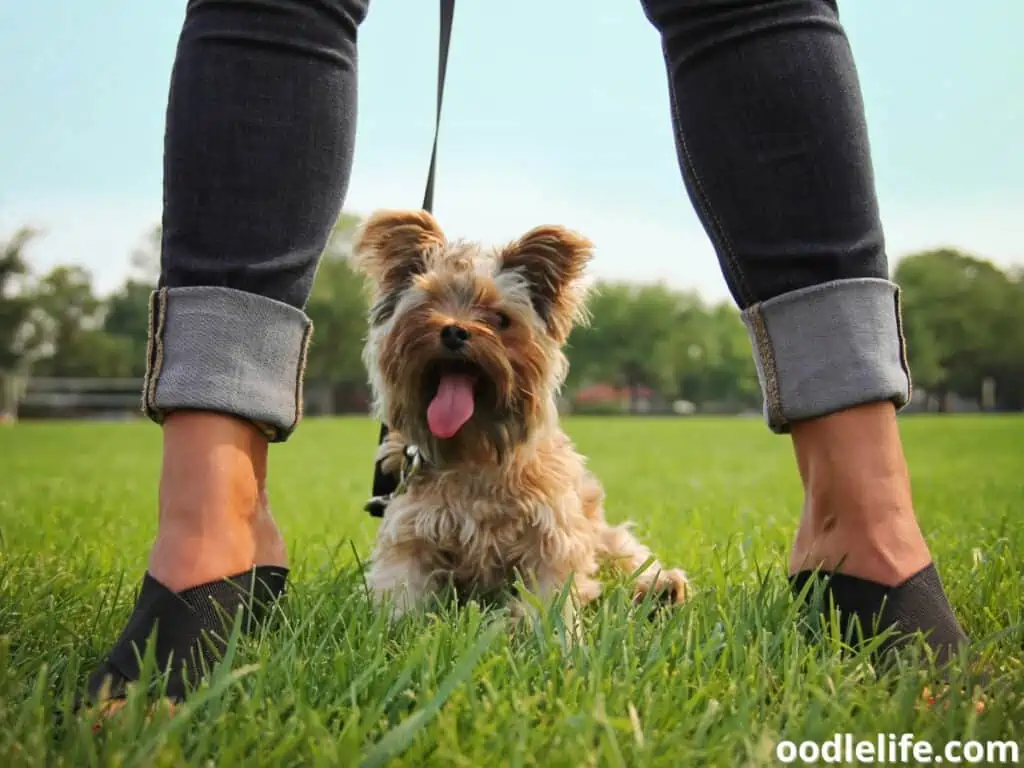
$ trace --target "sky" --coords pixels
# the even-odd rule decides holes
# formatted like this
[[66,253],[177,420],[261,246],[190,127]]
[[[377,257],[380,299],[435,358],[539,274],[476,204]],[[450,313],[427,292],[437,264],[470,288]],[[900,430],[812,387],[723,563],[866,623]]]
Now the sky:
[[[441,137],[435,212],[449,235],[498,244],[540,223],[561,223],[586,233],[596,244],[594,276],[670,283],[717,300],[728,296],[715,256],[683,188],[672,138],[664,67],[657,35],[635,0],[462,0],[456,12]],[[51,3],[0,1],[0,239],[27,223],[46,232],[27,254],[38,269],[69,262],[88,266],[101,293],[114,289],[127,272],[131,252],[160,217],[163,125],[167,88],[185,1],[59,0]],[[1024,54],[1018,33],[1024,26],[1022,0],[847,0],[839,5],[860,73],[890,261],[917,250],[945,245],[959,247],[1003,265],[1024,264]],[[438,22],[436,0],[374,0],[360,34],[359,116],[355,165],[345,208],[362,214],[380,208],[420,206],[433,131]]]

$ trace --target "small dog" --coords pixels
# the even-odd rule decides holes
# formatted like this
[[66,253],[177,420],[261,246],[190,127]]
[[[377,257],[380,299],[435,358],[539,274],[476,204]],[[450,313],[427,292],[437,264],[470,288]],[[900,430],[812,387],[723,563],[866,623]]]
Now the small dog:
[[[603,517],[604,491],[559,425],[555,398],[569,367],[562,348],[574,324],[586,319],[581,278],[593,252],[590,241],[558,226],[539,226],[505,247],[490,252],[472,243],[449,242],[434,217],[425,211],[381,211],[367,220],[355,243],[355,261],[368,278],[373,293],[364,356],[374,397],[375,415],[391,428],[377,455],[385,472],[399,473],[410,445],[417,447],[422,464],[387,505],[366,579],[378,602],[390,594],[396,616],[419,606],[446,585],[460,593],[492,594],[512,588],[518,575],[542,600],[556,595],[572,577],[576,604],[585,604],[600,595],[599,569],[608,565],[628,576],[650,560],[650,552],[622,525],[610,526]],[[638,599],[651,590],[673,604],[685,601],[688,583],[683,570],[663,570],[656,560],[637,578]]]

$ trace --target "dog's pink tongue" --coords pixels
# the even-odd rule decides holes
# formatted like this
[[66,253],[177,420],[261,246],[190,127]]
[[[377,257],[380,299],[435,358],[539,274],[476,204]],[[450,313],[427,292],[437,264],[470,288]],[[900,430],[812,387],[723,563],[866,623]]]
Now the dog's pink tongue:
[[461,374],[447,374],[442,377],[437,391],[427,410],[428,425],[435,437],[447,439],[455,435],[458,431],[471,417],[474,410],[473,377]]

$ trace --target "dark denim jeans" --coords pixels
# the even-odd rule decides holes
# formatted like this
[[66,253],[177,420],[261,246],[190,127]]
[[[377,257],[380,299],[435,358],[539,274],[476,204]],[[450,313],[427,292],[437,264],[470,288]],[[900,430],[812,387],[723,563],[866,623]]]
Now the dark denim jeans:
[[[889,281],[861,96],[852,56],[833,1],[812,0],[641,0],[647,16],[661,34],[680,166],[689,195],[717,252],[724,276],[750,330],[770,428],[785,433],[791,423],[868,402],[890,400],[900,407],[910,400],[910,379],[901,327],[898,288]],[[356,120],[357,30],[366,13],[368,0],[190,0],[172,76],[166,129],[163,275],[151,302],[150,363],[145,395],[145,411],[157,421],[174,409],[217,410],[253,420],[274,440],[286,440],[301,418],[302,377],[311,327],[304,309],[323,248],[344,200],[351,167]]]

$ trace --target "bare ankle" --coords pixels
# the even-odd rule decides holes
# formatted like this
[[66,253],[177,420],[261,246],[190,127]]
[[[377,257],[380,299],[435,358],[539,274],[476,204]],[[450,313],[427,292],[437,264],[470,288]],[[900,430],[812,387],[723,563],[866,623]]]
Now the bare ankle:
[[160,519],[158,535],[150,556],[150,574],[174,591],[241,572],[256,565],[285,565],[284,544],[271,516],[266,498],[267,441],[252,425],[232,417],[212,413],[180,412],[169,415],[164,426],[164,453],[160,486]]
[[893,406],[885,402],[852,409],[793,426],[793,442],[805,491],[804,507],[790,562],[790,572],[820,567],[831,571],[841,567],[843,572],[884,583],[897,584],[930,563],[930,555],[913,512],[910,483]]
[[266,489],[262,487],[260,497],[258,511],[253,524],[256,542],[256,550],[254,554],[254,564],[258,566],[263,565],[274,565],[285,566],[287,562],[287,548],[279,529],[273,518]]

